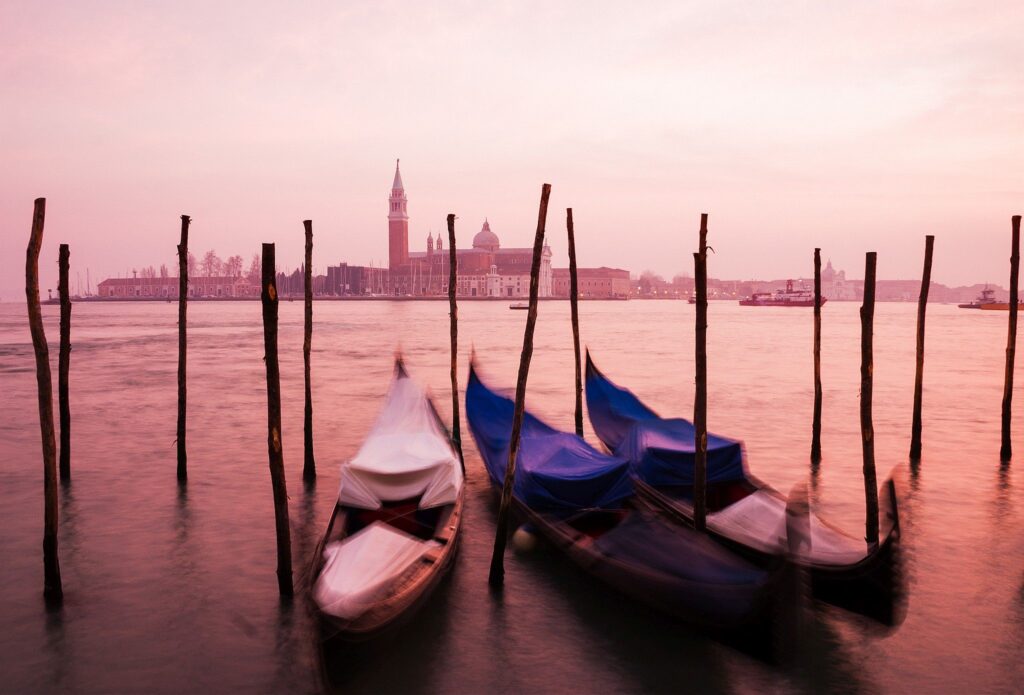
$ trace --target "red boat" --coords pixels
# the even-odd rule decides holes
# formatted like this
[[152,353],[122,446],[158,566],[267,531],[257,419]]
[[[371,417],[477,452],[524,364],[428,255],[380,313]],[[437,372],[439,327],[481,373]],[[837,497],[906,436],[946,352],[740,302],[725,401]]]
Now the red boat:
[[991,289],[986,286],[981,292],[981,293],[973,302],[958,304],[958,308],[969,309],[982,309],[985,305],[989,305],[997,303],[995,296],[995,290]]
[[[787,280],[786,290],[778,289],[774,293],[766,292],[755,293],[749,297],[739,300],[739,304],[743,306],[774,306],[797,307],[814,307],[814,293],[806,288],[794,289],[793,280]],[[823,295],[820,301],[823,306],[827,300]]]

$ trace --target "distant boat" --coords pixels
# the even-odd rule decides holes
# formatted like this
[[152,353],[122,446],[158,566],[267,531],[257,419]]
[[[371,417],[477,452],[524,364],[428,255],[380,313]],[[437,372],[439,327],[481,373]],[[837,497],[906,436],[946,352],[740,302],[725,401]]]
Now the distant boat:
[[995,290],[990,289],[986,286],[975,300],[969,303],[963,303],[958,305],[959,308],[968,309],[982,309],[984,305],[995,304]]
[[519,302],[517,303],[513,303],[509,305],[509,309],[514,310],[529,310],[529,303],[525,302]]
[[429,397],[409,376],[399,358],[385,404],[375,424],[355,457],[341,465],[340,488],[329,526],[314,555],[311,595],[324,621],[334,632],[324,638],[339,636],[348,641],[365,640],[383,633],[422,605],[452,565],[457,547],[464,496],[464,481],[458,454]]
[[[1010,306],[1010,302],[997,302],[993,301],[982,304],[977,308],[984,310],[1009,311]],[[1018,300],[1018,308],[1024,306],[1024,300]]]
[[695,304],[697,303],[697,299],[695,295],[690,295],[688,298],[688,303],[691,304]]
[[[772,306],[795,307],[814,307],[814,293],[810,290],[804,288],[794,289],[793,280],[788,280],[785,290],[779,289],[774,293],[764,292],[754,293],[749,297],[738,301],[741,306]],[[822,295],[821,306],[828,300]]]

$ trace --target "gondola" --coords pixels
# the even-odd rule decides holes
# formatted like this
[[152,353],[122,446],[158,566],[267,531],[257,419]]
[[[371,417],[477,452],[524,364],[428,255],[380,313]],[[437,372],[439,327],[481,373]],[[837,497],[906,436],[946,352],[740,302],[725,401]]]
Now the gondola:
[[379,636],[412,615],[426,600],[453,563],[458,543],[464,496],[464,479],[458,454],[428,395],[411,379],[399,357],[383,409],[356,456],[341,465],[339,494],[328,527],[314,554],[310,593],[322,622],[323,639],[339,638],[348,641],[363,641]]
[[[770,627],[776,606],[774,602],[784,564],[780,558],[778,568],[770,571],[758,567],[694,531],[682,528],[649,511],[631,506],[634,493],[626,459],[601,453],[574,434],[557,431],[526,411],[523,421],[512,499],[516,512],[583,570],[624,593],[659,610],[702,627],[726,632],[743,628],[753,634]],[[471,366],[466,393],[467,420],[492,483],[497,490],[502,487],[507,460],[514,406],[511,400],[488,389]]]
[[[586,399],[593,429],[608,451],[628,460],[638,494],[649,505],[690,526],[693,522],[694,426],[682,418],[661,418],[629,390],[619,387],[598,370],[588,350],[586,364]],[[891,625],[899,622],[902,590],[898,549],[900,533],[895,485],[890,477],[881,490],[880,542],[875,545],[854,537],[813,513],[809,515],[810,540],[794,557],[795,562],[809,571],[815,597]],[[708,433],[707,444],[707,530],[714,539],[758,563],[768,562],[786,546],[786,497],[748,472],[741,442]]]

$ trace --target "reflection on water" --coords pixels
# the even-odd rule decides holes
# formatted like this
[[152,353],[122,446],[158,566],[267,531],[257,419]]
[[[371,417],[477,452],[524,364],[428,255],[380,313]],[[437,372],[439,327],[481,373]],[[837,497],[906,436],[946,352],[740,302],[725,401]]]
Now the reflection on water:
[[[447,303],[323,303],[317,307],[312,359],[318,480],[313,487],[302,484],[302,303],[281,304],[283,431],[298,595],[293,603],[277,596],[273,505],[267,460],[262,328],[258,303],[198,303],[190,309],[189,394],[189,482],[180,488],[175,479],[176,317],[174,304],[84,304],[75,308],[75,360],[71,376],[74,482],[61,488],[60,550],[66,597],[64,608],[47,612],[41,597],[41,478],[33,358],[22,306],[0,306],[0,378],[7,408],[0,424],[0,664],[4,691],[319,691],[597,692],[730,691],[1014,691],[1024,678],[1018,651],[1024,638],[1024,523],[1013,485],[1013,466],[997,463],[1005,318],[930,306],[924,400],[924,457],[914,466],[906,463],[913,384],[915,305],[882,304],[876,309],[874,418],[879,481],[896,469],[909,600],[906,622],[890,631],[831,607],[816,606],[799,622],[801,638],[789,665],[775,666],[611,593],[546,545],[526,554],[509,551],[505,591],[495,597],[486,586],[496,506],[471,439],[466,441],[467,499],[460,553],[453,571],[415,619],[380,643],[321,647],[306,593],[311,556],[333,506],[338,463],[355,452],[379,408],[399,343],[414,376],[434,389],[442,416],[449,417]],[[810,311],[744,308],[717,301],[710,306],[709,422],[712,430],[743,438],[753,473],[782,490],[807,480],[811,501],[822,513],[859,536],[864,525],[859,423],[859,323],[856,304],[828,303],[823,316],[823,461],[813,469],[808,462],[812,390]],[[683,302],[583,302],[581,335],[610,377],[632,388],[663,415],[685,415],[692,411],[692,308]],[[556,426],[572,430],[572,344],[566,303],[542,304],[527,405]],[[460,309],[462,383],[471,345],[495,385],[514,385],[524,317],[500,304],[466,303]],[[57,312],[45,306],[48,335],[56,339]]]

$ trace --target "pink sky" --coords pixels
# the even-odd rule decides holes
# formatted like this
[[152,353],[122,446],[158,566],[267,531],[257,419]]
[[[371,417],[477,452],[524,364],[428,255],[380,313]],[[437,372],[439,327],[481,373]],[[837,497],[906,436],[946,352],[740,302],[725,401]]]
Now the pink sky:
[[565,265],[564,207],[574,207],[580,264],[690,273],[700,211],[711,213],[712,276],[734,278],[808,275],[814,245],[852,277],[863,276],[863,251],[877,250],[880,278],[919,277],[924,234],[937,234],[934,279],[950,284],[986,281],[1007,285],[1010,216],[1024,209],[1024,4],[1017,2],[808,3],[798,2],[533,3],[300,3],[177,3],[33,2],[5,1],[0,14],[0,298],[23,299],[24,254],[35,196],[49,199],[42,287],[56,287],[56,245],[71,243],[72,270],[98,278],[173,260],[181,213],[193,215],[192,249],[249,258],[261,241],[277,241],[279,265],[297,266],[303,251],[301,219],[314,219],[315,264],[387,262],[387,198],[396,156],[402,158],[414,251],[455,211],[460,246],[468,244],[486,216],[506,247],[531,241],[541,182],[553,184],[548,230],[556,265]]

